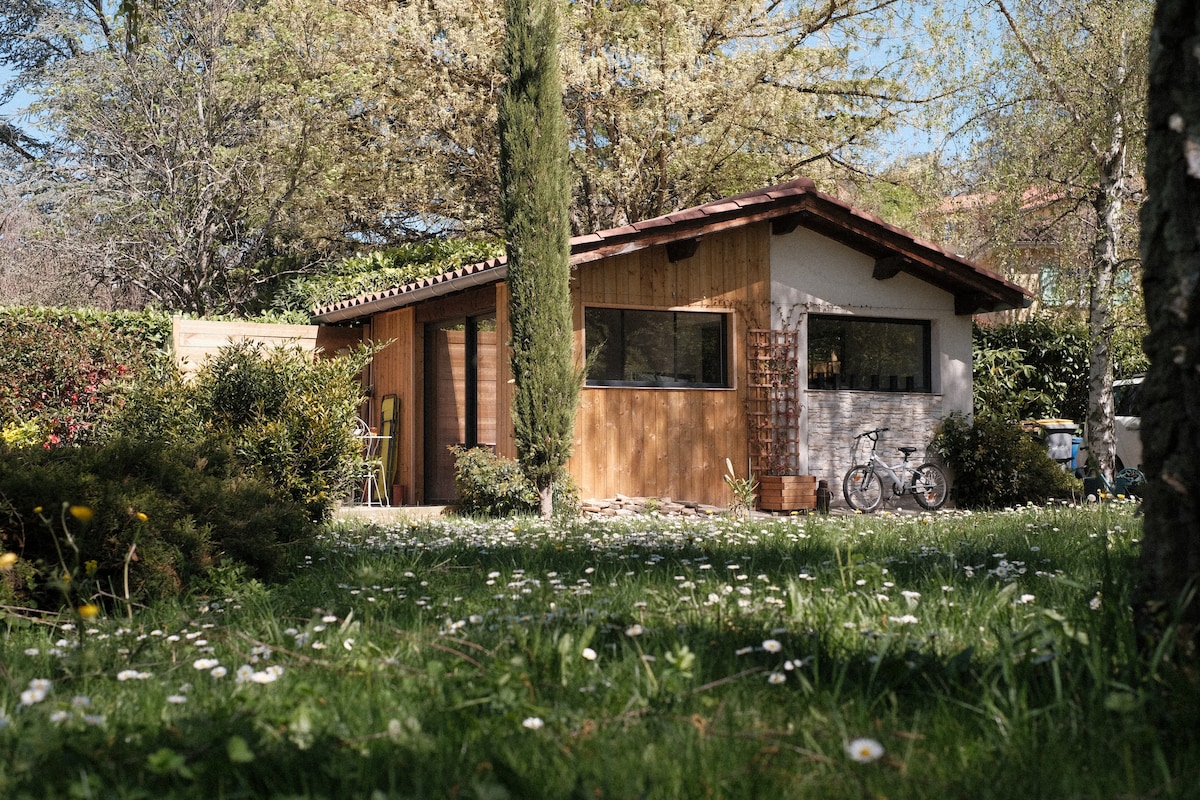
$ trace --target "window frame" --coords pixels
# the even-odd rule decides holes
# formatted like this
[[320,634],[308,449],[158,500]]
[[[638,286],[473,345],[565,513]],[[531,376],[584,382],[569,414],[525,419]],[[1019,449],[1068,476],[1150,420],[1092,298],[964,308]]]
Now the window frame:
[[[734,354],[735,327],[733,323],[734,315],[732,309],[701,307],[676,307],[668,308],[622,304],[593,303],[584,305],[582,311],[583,351],[591,358],[588,331],[588,314],[593,311],[622,312],[622,334],[624,338],[624,313],[674,315],[673,327],[677,339],[679,316],[701,314],[720,318],[721,323],[720,364],[721,381],[701,381],[679,381],[678,347],[673,358],[676,378],[661,381],[641,380],[594,379],[590,374],[585,376],[584,388],[591,389],[620,388],[632,388],[662,390],[726,391],[736,389],[736,376]],[[622,356],[622,369],[626,358],[623,351]]]
[[[808,314],[806,322],[805,352],[806,366],[806,389],[810,391],[827,391],[842,392],[855,391],[878,392],[893,394],[936,394],[933,343],[933,320],[895,317],[862,316],[845,314]],[[816,373],[817,365],[836,365],[838,358],[831,361],[814,361],[812,348],[814,340],[812,326],[813,320],[826,321],[835,321],[845,324],[882,324],[911,326],[919,329],[921,348],[920,360],[925,382],[923,386],[902,384],[898,380],[894,386],[890,380],[885,382],[883,375],[863,375],[868,385],[855,385],[854,375],[848,383],[840,383],[844,377],[840,371],[841,367],[829,366],[827,371]],[[843,349],[841,364],[852,363],[853,355],[848,359]],[[900,376],[887,376],[894,379]]]

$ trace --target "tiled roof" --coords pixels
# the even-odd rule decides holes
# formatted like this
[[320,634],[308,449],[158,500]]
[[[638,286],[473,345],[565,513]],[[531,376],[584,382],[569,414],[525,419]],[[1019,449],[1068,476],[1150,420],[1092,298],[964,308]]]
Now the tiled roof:
[[[954,294],[960,313],[1027,306],[1029,297],[1027,290],[928,241],[919,238],[817,190],[811,180],[802,178],[628,225],[571,238],[571,264],[577,265],[624,253],[701,237],[708,234],[770,219],[779,225],[808,227],[878,259],[893,256],[900,258],[893,268],[913,274]],[[503,280],[507,274],[507,259],[499,258],[467,266],[438,276],[331,304],[314,310],[313,321],[330,323],[357,319],[458,290]]]

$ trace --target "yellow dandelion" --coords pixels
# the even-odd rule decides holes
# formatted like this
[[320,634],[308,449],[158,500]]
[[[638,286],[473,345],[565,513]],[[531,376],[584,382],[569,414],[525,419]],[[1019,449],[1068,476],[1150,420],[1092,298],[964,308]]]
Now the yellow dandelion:
[[89,522],[94,517],[94,512],[90,507],[78,505],[71,505],[67,510],[74,518],[83,523]]
[[97,617],[100,613],[100,607],[93,603],[88,603],[78,607],[78,612],[81,618],[89,620]]
[[98,566],[98,562],[95,560],[87,560],[84,565],[86,575],[93,576],[97,572]]
[[9,570],[17,563],[18,557],[14,552],[4,552],[0,557],[0,570]]
[[144,523],[148,521],[148,516],[144,512],[138,511],[135,515],[136,519],[140,522]]
[[33,509],[34,514],[41,514],[43,510],[43,506],[38,506]]

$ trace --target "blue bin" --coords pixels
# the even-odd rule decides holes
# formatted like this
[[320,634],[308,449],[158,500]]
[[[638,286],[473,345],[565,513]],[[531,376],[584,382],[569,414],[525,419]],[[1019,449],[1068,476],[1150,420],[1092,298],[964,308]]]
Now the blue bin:
[[1080,449],[1082,444],[1082,437],[1076,435],[1072,440],[1072,446],[1070,466],[1072,471],[1078,470],[1081,466],[1078,462]]

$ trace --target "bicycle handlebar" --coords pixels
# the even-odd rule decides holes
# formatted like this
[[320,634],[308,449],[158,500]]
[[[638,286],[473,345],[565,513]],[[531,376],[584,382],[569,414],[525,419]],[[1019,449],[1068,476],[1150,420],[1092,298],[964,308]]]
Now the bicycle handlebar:
[[855,437],[856,440],[864,437],[868,437],[873,439],[877,438],[878,434],[891,430],[887,427],[883,427],[864,432]]

